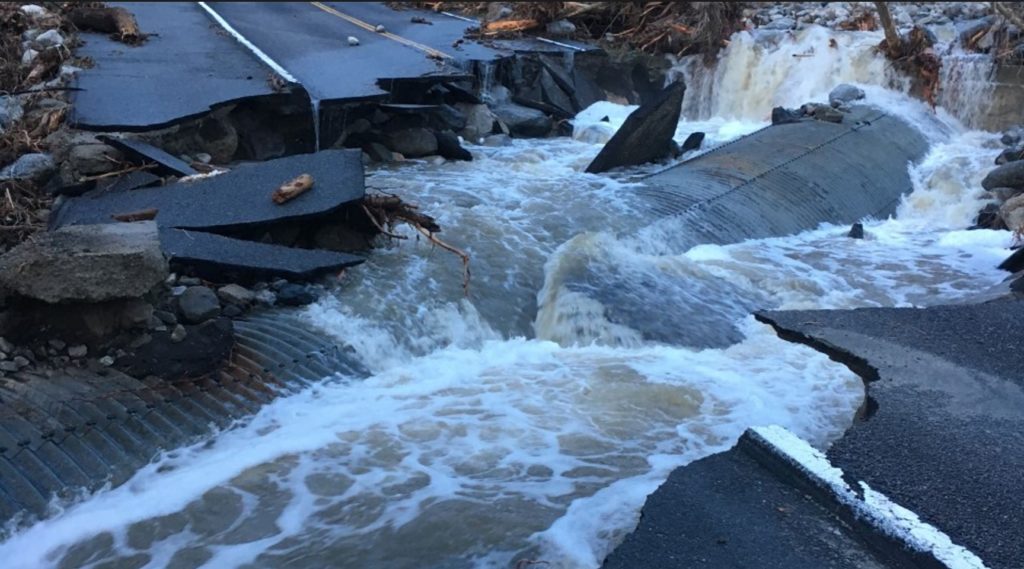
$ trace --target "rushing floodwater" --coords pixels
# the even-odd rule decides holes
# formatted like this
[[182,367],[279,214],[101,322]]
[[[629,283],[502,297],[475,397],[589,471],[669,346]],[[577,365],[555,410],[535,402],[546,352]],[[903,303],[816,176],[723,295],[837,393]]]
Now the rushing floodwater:
[[[329,379],[315,389],[277,401],[246,423],[204,444],[170,453],[119,488],[101,493],[9,538],[0,548],[5,568],[278,567],[426,568],[509,567],[523,559],[547,560],[549,567],[594,568],[634,524],[642,501],[675,467],[729,447],[748,425],[780,424],[822,448],[843,432],[863,398],[862,383],[850,371],[809,349],[785,342],[746,315],[753,309],[931,305],[954,300],[1002,280],[996,267],[1011,239],[1007,232],[963,231],[981,204],[979,180],[998,152],[993,134],[969,131],[877,85],[889,85],[884,64],[865,51],[877,34],[845,34],[830,52],[827,31],[812,30],[797,40],[763,48],[745,36],[735,38],[714,77],[696,78],[690,62],[678,68],[696,86],[686,95],[725,93],[713,107],[689,103],[677,138],[702,129],[717,143],[762,127],[772,105],[822,100],[835,83],[845,80],[867,84],[870,102],[897,109],[929,134],[933,151],[912,172],[916,186],[894,219],[867,222],[865,240],[846,239],[846,227],[826,226],[794,236],[674,251],[665,236],[682,229],[675,220],[648,220],[632,197],[630,180],[581,173],[629,109],[605,104],[579,117],[576,139],[518,141],[506,148],[475,147],[472,163],[410,163],[372,173],[369,185],[400,194],[438,217],[447,240],[473,255],[470,298],[462,298],[461,266],[455,257],[412,240],[378,252],[329,298],[306,310],[310,323],[353,347],[374,375],[366,380]],[[671,324],[691,332],[676,343],[644,342],[641,332],[606,319],[606,306],[562,287],[566,267],[591,259],[620,264],[733,322],[742,341],[724,349],[693,349],[700,330],[685,318]],[[815,56],[793,58],[814,46]],[[795,77],[816,78],[794,85]]]

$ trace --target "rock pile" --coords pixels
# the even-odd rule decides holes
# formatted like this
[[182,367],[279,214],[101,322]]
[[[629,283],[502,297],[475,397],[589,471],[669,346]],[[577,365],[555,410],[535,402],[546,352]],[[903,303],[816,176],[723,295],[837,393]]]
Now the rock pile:
[[1020,126],[1007,130],[1000,139],[1006,148],[995,160],[996,168],[990,171],[982,181],[982,186],[994,200],[979,212],[975,226],[981,228],[1008,229],[1018,234],[1024,233],[1024,159],[1024,127]]

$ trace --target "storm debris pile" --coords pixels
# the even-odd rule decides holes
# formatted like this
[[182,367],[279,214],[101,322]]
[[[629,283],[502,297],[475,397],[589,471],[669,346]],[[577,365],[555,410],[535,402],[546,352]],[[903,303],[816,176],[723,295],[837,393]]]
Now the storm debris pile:
[[710,60],[727,42],[732,33],[740,29],[744,3],[711,2],[550,2],[480,3],[453,2],[403,2],[394,4],[470,14],[481,18],[481,26],[469,32],[470,38],[491,39],[514,37],[527,32],[589,40],[597,40],[607,45],[635,49],[654,54],[672,54],[679,56],[702,53]]

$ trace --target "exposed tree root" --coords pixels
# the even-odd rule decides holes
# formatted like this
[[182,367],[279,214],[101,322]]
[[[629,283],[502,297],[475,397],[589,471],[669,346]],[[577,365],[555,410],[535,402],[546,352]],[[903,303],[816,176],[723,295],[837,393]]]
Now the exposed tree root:
[[419,211],[417,206],[407,203],[397,196],[389,194],[377,194],[364,197],[361,208],[373,226],[386,236],[393,239],[406,240],[405,236],[394,233],[394,227],[400,223],[404,223],[413,228],[422,235],[432,244],[458,256],[461,260],[463,265],[463,290],[465,295],[469,297],[469,285],[471,277],[470,262],[470,256],[462,250],[443,241],[436,236],[441,230],[435,219]]

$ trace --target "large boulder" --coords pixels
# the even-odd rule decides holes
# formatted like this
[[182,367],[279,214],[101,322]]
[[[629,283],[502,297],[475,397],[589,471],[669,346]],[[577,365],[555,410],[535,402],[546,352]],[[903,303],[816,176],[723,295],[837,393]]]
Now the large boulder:
[[438,142],[436,137],[429,129],[419,127],[402,130],[392,133],[388,137],[388,147],[394,151],[410,158],[427,156],[436,154],[438,149]]
[[685,87],[681,81],[677,81],[664,89],[657,98],[641,106],[629,115],[622,126],[586,169],[587,173],[601,173],[617,167],[637,165],[658,160],[670,155],[673,151],[673,138],[680,116]]
[[460,132],[461,136],[472,143],[479,143],[482,138],[491,134],[494,126],[495,116],[486,104],[456,103],[455,108],[462,112],[466,119],[466,125]]
[[535,109],[511,103],[495,106],[494,113],[498,119],[508,127],[508,131],[513,137],[526,138],[544,137],[549,134],[554,124],[552,119],[542,111]]
[[115,299],[139,297],[167,278],[168,266],[161,249],[156,223],[148,222],[71,226],[56,231],[40,233],[0,257],[0,286],[21,295],[50,303],[69,302],[99,302]]
[[436,133],[436,137],[438,146],[438,154],[446,159],[453,160],[471,161],[473,158],[471,153],[461,146],[460,142],[456,134],[450,130],[442,131]]
[[1024,230],[1024,195],[1019,195],[1008,200],[1000,206],[1000,216],[1008,229],[1012,231]]
[[990,191],[996,188],[1005,187],[1024,187],[1024,161],[1012,161],[997,167],[988,173],[982,181],[983,188]]

